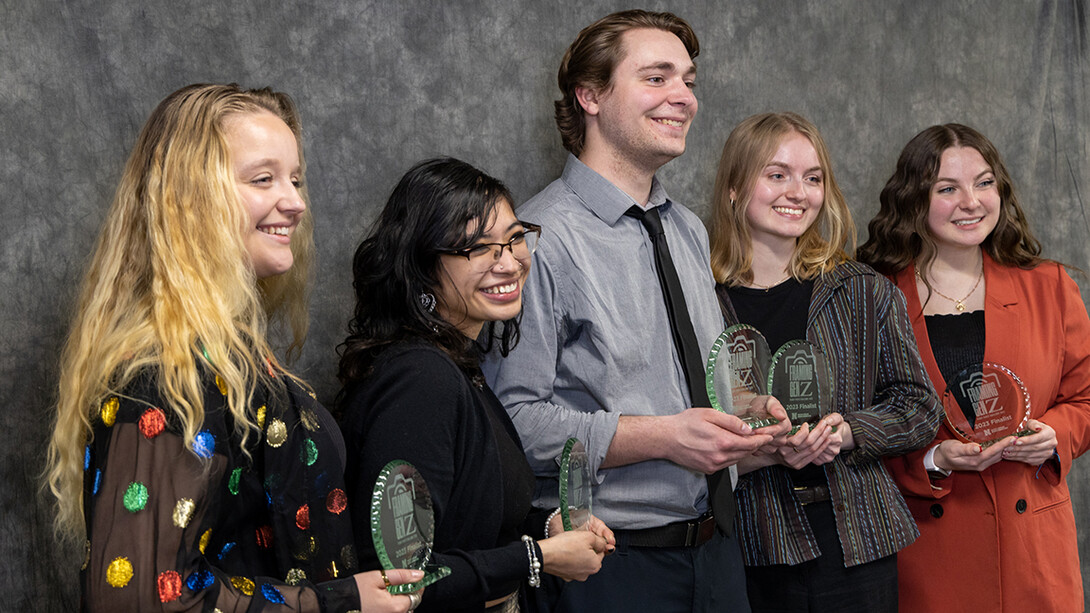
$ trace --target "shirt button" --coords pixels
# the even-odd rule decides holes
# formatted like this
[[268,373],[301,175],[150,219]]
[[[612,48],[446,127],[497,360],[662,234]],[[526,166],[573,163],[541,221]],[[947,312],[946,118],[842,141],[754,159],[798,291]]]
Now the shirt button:
[[931,505],[930,510],[930,515],[935,518],[941,518],[944,512],[943,508],[941,504],[936,503]]
[[1027,502],[1023,499],[1019,499],[1016,503],[1015,507],[1017,512],[1020,514],[1024,513],[1027,507]]

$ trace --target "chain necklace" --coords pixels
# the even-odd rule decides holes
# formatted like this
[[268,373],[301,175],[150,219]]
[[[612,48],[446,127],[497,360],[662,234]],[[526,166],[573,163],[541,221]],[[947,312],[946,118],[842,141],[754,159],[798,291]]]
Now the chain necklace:
[[762,289],[765,293],[769,292],[771,288],[775,287],[784,282],[792,276],[789,272],[782,278],[767,286],[761,285],[755,282],[755,280],[751,283],[758,289]]
[[[960,299],[953,298],[941,292],[933,285],[931,286],[931,290],[938,295],[943,298],[954,303],[955,309],[959,312],[964,312],[966,308],[964,301],[973,295],[978,287],[983,277],[983,266],[982,266],[979,274],[970,292]],[[916,271],[916,277],[922,281],[923,279],[918,269]]]

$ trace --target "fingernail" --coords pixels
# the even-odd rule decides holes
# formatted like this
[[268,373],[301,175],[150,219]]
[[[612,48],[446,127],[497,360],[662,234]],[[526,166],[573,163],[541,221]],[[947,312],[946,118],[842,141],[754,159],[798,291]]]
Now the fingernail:
[[420,579],[424,577],[424,572],[420,570],[412,570],[411,573],[411,579],[415,581]]

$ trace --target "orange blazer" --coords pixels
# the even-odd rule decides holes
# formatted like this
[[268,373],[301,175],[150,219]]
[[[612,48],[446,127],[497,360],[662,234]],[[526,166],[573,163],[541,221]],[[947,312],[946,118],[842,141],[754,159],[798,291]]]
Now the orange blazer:
[[[1031,416],[1056,430],[1058,462],[1050,460],[1040,467],[1004,460],[981,472],[955,472],[946,479],[931,481],[923,467],[925,451],[953,435],[945,422],[933,443],[914,453],[886,460],[887,467],[901,489],[920,530],[920,538],[897,555],[901,612],[984,611],[1083,611],[1083,593],[1072,504],[1065,478],[1073,460],[1090,446],[1090,320],[1076,284],[1058,264],[1047,262],[1032,270],[1000,266],[985,254],[985,360],[1007,366],[1023,380],[1030,394]],[[913,265],[891,278],[904,293],[922,359],[940,396],[947,386],[934,358],[914,277]]]

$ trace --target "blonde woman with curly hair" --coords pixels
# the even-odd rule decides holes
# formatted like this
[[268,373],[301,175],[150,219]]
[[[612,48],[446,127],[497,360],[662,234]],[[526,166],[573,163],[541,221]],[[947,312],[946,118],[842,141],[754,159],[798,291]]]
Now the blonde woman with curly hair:
[[291,351],[300,349],[306,334],[306,283],[313,249],[298,115],[289,96],[266,89],[245,91],[234,85],[192,85],[174,92],[158,105],[140,133],[95,248],[62,357],[56,422],[49,448],[48,486],[57,499],[58,533],[86,543],[81,575],[83,610],[406,611],[419,597],[393,596],[384,585],[416,579],[410,571],[356,574],[352,532],[343,489],[344,444],[333,420],[308,389],[280,363],[266,339],[269,317],[282,316],[291,330]]
[[834,176],[828,149],[814,124],[794,113],[768,113],[747,118],[736,127],[724,145],[714,192],[710,258],[727,324],[746,323],[760,330],[773,350],[791,340],[804,339],[819,347],[830,361],[833,411],[770,445],[739,463],[739,532],[746,566],[747,592],[754,612],[825,610],[871,612],[897,610],[896,553],[915,539],[917,527],[880,459],[923,447],[934,437],[942,412],[920,359],[901,295],[885,277],[847,257],[855,242],[854,224]]

